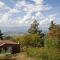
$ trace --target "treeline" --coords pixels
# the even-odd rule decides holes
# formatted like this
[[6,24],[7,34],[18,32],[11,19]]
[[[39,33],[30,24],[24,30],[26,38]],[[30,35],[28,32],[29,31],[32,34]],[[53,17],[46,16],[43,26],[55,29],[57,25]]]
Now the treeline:
[[48,40],[49,42],[50,38],[53,42],[53,44],[56,39],[56,43],[58,44],[59,47],[60,41],[60,25],[57,24],[52,21],[51,22],[49,29],[48,27],[49,30],[47,34],[44,34],[42,31],[41,29],[40,31],[39,24],[37,21],[38,20],[34,20],[27,32],[27,34],[23,34],[25,35],[15,37],[14,41],[16,41],[16,42],[21,44],[21,46],[32,47],[44,47],[45,45],[45,41]]
[[[41,29],[40,31],[39,24],[37,21],[38,20],[34,20],[27,32],[26,34],[18,36],[13,37],[11,36],[4,37],[4,39],[11,40],[15,41],[21,45],[22,48],[23,46],[30,47],[44,47],[45,45],[45,40],[50,39],[49,38],[52,40],[55,40],[55,38],[59,46],[60,42],[60,25],[57,24],[52,21],[51,22],[51,23],[48,29],[49,29],[48,33],[44,34],[42,31]],[[3,39],[3,36],[1,35],[3,35],[0,29],[0,38]],[[49,41],[50,40],[48,40],[48,41]],[[47,39],[46,39],[46,38],[47,38]]]

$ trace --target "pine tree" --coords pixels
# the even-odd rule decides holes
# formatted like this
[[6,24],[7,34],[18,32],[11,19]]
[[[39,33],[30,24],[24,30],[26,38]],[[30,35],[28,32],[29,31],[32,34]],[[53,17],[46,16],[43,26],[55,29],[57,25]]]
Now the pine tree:
[[49,34],[48,35],[53,38],[57,38],[58,44],[59,44],[58,47],[60,44],[60,25],[54,24],[55,23],[51,24],[51,25],[49,29]]
[[39,34],[43,31],[39,30],[39,26],[38,28],[39,24],[35,19],[31,25],[30,29],[28,31],[30,34],[34,34],[39,33]]
[[0,39],[3,40],[3,36],[1,35],[3,35],[0,29]]
[[[32,41],[34,41],[33,43],[34,47],[36,43],[36,47],[38,44],[40,46],[44,46],[44,41],[43,36],[44,38],[44,32],[43,34],[41,30],[39,30],[39,22],[38,24],[37,20],[34,20],[32,24],[31,25],[30,29],[27,31],[31,34],[29,35],[33,35],[31,36],[35,38],[33,39],[32,37]],[[31,37],[30,36],[30,38],[31,38]]]
[[59,39],[60,35],[60,25],[54,24],[52,21],[51,24],[49,28],[49,35],[53,37],[58,37]]
[[55,25],[55,24],[52,20],[49,28],[50,31]]

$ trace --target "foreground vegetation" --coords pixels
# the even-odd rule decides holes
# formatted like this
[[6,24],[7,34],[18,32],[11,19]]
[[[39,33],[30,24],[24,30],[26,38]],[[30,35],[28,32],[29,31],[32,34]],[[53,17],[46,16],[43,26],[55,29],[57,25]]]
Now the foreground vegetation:
[[[52,20],[49,28],[49,32],[46,34],[42,33],[41,29],[40,31],[38,25],[39,25],[36,20],[31,24],[31,26],[29,30],[28,28],[28,33],[26,34],[11,38],[9,37],[4,39],[9,39],[14,41],[20,44],[20,46],[21,52],[17,54],[14,55],[14,59],[17,60],[60,60],[60,25],[56,25],[55,22],[54,24]],[[10,58],[12,58],[11,56]]]

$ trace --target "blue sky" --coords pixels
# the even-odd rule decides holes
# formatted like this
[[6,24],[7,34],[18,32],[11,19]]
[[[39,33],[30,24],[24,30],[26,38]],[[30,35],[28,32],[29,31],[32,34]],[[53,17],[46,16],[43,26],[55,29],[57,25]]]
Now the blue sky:
[[60,0],[45,0],[46,2],[47,4],[48,2],[48,5],[52,6],[55,14],[56,12],[60,17]]
[[9,28],[9,26],[11,30],[11,27],[14,27],[14,29],[17,27],[29,27],[32,22],[36,19],[40,24],[40,26],[43,30],[43,28],[48,28],[49,25],[52,20],[57,23],[60,24],[60,0],[0,0],[0,28],[4,29],[3,28],[5,29],[5,27]]

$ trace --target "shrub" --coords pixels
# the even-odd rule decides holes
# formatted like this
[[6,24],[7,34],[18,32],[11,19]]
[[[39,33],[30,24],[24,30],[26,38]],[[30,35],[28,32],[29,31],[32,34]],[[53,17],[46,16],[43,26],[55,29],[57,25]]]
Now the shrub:
[[21,36],[15,38],[17,39],[15,39],[18,44],[18,42],[22,45],[20,46],[32,47],[39,47],[43,46],[43,39],[40,38],[40,35],[36,34],[27,34],[29,35],[25,35]]

